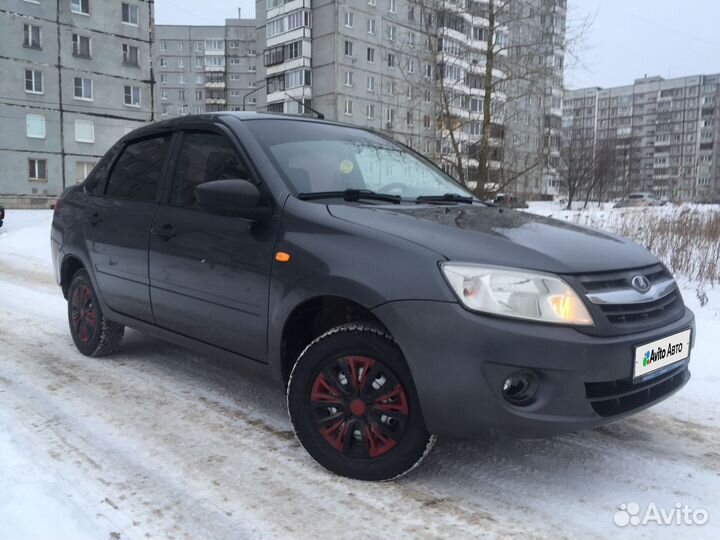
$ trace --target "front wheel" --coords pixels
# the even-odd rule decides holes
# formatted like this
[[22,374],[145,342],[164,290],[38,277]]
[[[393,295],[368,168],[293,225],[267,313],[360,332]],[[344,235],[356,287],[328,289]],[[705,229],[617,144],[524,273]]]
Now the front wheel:
[[115,352],[119,346],[124,334],[124,325],[105,319],[89,276],[85,270],[80,270],[73,276],[68,291],[68,316],[71,334],[77,349],[86,356],[103,356]]
[[330,330],[311,343],[299,357],[292,371],[287,393],[289,414],[298,439],[312,457],[320,464],[334,473],[355,479],[375,481],[393,479],[408,472],[418,465],[434,445],[435,437],[428,432],[423,419],[411,374],[398,347],[388,334],[376,328],[359,324],[348,324]]

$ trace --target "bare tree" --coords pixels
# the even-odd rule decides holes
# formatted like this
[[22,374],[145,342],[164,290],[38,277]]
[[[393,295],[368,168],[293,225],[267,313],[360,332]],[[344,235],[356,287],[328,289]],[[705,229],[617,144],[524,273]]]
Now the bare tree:
[[562,138],[559,174],[560,180],[567,195],[567,209],[571,209],[572,203],[580,197],[584,197],[584,207],[586,207],[592,195],[604,190],[611,180],[615,159],[615,142],[611,140],[596,141],[592,138],[573,136],[572,131],[566,131]]
[[[432,0],[418,0],[423,18],[424,30],[428,37],[425,68],[430,71],[425,79],[425,87],[436,112],[436,137],[440,151],[434,157],[462,182],[473,188],[479,196],[485,197],[490,189],[501,190],[516,184],[534,170],[547,164],[549,157],[544,151],[551,128],[559,132],[560,126],[549,126],[538,110],[542,110],[550,86],[562,88],[563,56],[578,34],[566,37],[563,15],[558,15],[558,6],[564,6],[564,0],[489,0],[485,3],[454,4]],[[521,116],[529,118],[534,135],[529,142],[525,136],[517,139],[509,126],[520,123]],[[521,104],[530,104],[534,112],[527,112]],[[462,40],[456,38],[458,33],[466,37]]]

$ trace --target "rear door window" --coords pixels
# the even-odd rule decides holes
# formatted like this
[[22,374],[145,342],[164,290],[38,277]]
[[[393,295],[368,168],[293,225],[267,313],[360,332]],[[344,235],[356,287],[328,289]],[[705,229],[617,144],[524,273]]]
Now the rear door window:
[[171,134],[162,136],[144,140],[128,144],[118,159],[111,173],[106,190],[106,195],[112,197],[142,201],[155,201],[161,180],[164,163],[170,147]]

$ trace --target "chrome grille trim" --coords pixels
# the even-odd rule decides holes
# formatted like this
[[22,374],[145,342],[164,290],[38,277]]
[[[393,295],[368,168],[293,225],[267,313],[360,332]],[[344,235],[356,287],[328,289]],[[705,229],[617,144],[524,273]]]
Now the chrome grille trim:
[[607,290],[600,292],[585,293],[588,300],[594,304],[599,305],[638,304],[649,303],[659,300],[672,293],[676,288],[676,284],[673,278],[665,278],[660,281],[655,282],[647,292],[643,293],[629,287]]

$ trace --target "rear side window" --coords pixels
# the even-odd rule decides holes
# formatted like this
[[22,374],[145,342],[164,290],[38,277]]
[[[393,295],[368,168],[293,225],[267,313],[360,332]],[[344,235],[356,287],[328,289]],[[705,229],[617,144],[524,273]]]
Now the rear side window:
[[129,144],[117,160],[109,179],[106,191],[106,196],[143,201],[151,201],[155,200],[162,175],[163,165],[170,145],[171,135],[166,135]]
[[216,180],[239,179],[251,179],[248,170],[235,151],[229,140],[224,136],[216,133],[194,132],[187,132],[184,137],[178,159],[176,171],[170,197],[170,204],[177,206],[192,207],[196,206],[195,188],[202,183]]

